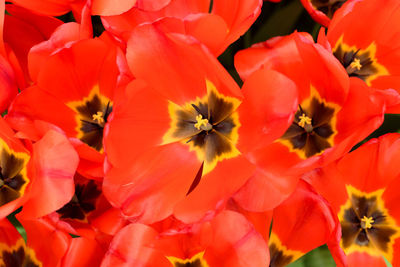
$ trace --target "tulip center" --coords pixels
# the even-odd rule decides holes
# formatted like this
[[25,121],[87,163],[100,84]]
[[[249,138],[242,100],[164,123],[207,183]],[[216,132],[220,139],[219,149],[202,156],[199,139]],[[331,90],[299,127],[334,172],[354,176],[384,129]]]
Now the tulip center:
[[354,58],[354,59],[351,63],[346,69],[346,70],[348,74],[352,74],[354,71],[358,71],[361,70],[362,66],[360,59],[356,58]]
[[10,247],[6,244],[0,243],[1,252],[0,250],[0,266],[9,267],[23,266],[30,267],[38,267],[43,266],[41,262],[37,260],[34,250],[33,250],[25,245],[25,242],[21,237],[14,246]]
[[333,15],[336,11],[338,9],[348,0],[311,0],[311,3],[313,7],[319,11],[323,12],[327,17],[332,18]]
[[103,131],[104,127],[107,122],[109,116],[112,111],[113,104],[108,98],[101,94],[100,94],[98,86],[96,85],[89,95],[89,96],[80,101],[75,101],[66,104],[76,112],[76,117],[77,125],[76,129],[77,133],[77,138],[90,146],[100,152],[104,151],[103,150]]
[[349,46],[343,42],[343,36],[341,36],[333,49],[333,54],[341,63],[346,70],[349,76],[353,77],[357,77],[361,79],[366,82],[370,87],[371,81],[375,79],[379,76],[388,75],[389,73],[384,66],[378,63],[376,56],[376,46],[373,42],[366,49],[361,49],[355,46]]
[[347,202],[342,206],[338,215],[341,224],[342,232],[342,236],[341,245],[347,254],[354,252],[366,252],[371,255],[383,255],[390,261],[392,257],[394,239],[399,235],[399,228],[394,220],[389,214],[383,203],[382,196],[384,190],[380,190],[370,193],[364,193],[349,185],[346,187],[349,198]]
[[305,114],[303,113],[300,117],[299,115],[299,120],[298,125],[308,132],[308,133],[312,132],[313,128],[311,123],[312,121],[312,119]]
[[279,140],[280,142],[289,147],[290,150],[297,153],[303,159],[322,153],[324,150],[333,146],[333,139],[336,133],[335,127],[336,113],[338,110],[338,106],[332,103],[328,103],[321,99],[320,97],[312,86],[312,93],[310,97],[302,102],[295,114],[293,122],[286,132]]
[[59,213],[61,219],[76,219],[82,221],[86,221],[88,214],[96,208],[96,204],[97,200],[101,194],[101,191],[95,181],[89,180],[84,183],[76,183],[75,188],[75,193],[71,200],[65,205],[60,209],[56,211]]
[[184,144],[190,146],[190,150],[195,151],[199,161],[204,162],[203,171],[203,175],[212,170],[216,165],[220,161],[238,156],[240,153],[235,146],[238,140],[238,130],[240,124],[236,110],[240,103],[238,99],[225,96],[218,92],[214,85],[210,81],[206,81],[207,90],[207,94],[203,97],[187,103],[180,105],[170,102],[169,107],[169,113],[171,120],[170,128],[163,137],[163,144],[179,141]]
[[197,115],[196,118],[196,123],[194,125],[195,128],[199,130],[201,130],[208,131],[212,129],[212,125],[209,123],[208,119],[203,119],[202,115]]
[[30,157],[28,154],[21,152],[16,152],[10,149],[4,141],[0,139],[0,150],[1,148],[0,157],[0,206],[8,203],[22,196],[29,181],[27,175],[27,171],[26,167]]
[[368,217],[364,216],[361,220],[360,224],[362,229],[368,229],[372,228],[372,224],[374,223],[374,219],[372,217]]
[[105,121],[104,115],[102,111],[97,111],[97,113],[92,115],[92,117],[93,121],[97,122],[101,127],[104,127]]

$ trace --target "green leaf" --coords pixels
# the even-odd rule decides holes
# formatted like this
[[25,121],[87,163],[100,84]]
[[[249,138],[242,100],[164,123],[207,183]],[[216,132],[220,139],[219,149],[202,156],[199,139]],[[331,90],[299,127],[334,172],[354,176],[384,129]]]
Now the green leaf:
[[288,265],[288,267],[322,267],[320,266],[329,267],[335,267],[336,265],[332,257],[328,248],[324,245],[311,251],[296,261]]

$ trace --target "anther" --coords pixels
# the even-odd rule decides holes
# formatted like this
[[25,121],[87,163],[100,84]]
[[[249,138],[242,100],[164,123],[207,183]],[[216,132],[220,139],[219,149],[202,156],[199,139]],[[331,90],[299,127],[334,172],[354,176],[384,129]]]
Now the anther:
[[374,221],[372,217],[368,217],[364,216],[361,220],[361,227],[364,229],[368,229],[372,228],[372,223],[373,225]]
[[194,125],[195,128],[199,130],[201,130],[208,131],[212,129],[212,125],[209,123],[208,119],[203,119],[202,115],[197,115],[196,118],[196,123]]
[[99,111],[97,113],[92,115],[92,117],[93,121],[97,121],[97,123],[101,125],[105,123],[104,122],[103,112]]
[[299,118],[300,122],[299,120],[298,125],[304,128],[307,125],[311,125],[312,119],[307,116],[307,115],[303,113]]
[[354,59],[346,69],[346,71],[350,74],[361,69],[362,67],[362,65],[360,59],[356,58],[354,58]]

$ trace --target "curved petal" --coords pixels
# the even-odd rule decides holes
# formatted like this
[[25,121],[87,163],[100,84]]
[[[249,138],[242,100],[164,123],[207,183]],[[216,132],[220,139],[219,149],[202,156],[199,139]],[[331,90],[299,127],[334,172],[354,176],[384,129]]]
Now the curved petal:
[[69,267],[83,267],[91,265],[94,266],[100,266],[101,261],[103,256],[105,252],[102,247],[98,244],[96,240],[83,237],[80,237],[72,239],[67,252],[63,260],[62,266]]
[[58,132],[50,131],[43,136],[44,137],[33,145],[33,160],[35,164],[35,178],[32,183],[30,191],[29,201],[25,204],[20,216],[25,218],[40,217],[44,216],[60,208],[72,198],[74,190],[74,182],[73,178],[78,164],[78,156],[66,137]]
[[268,248],[266,243],[258,232],[254,229],[253,225],[240,214],[232,211],[222,211],[211,223],[214,234],[214,240],[206,249],[204,256],[204,258],[210,266],[217,266],[226,267],[230,266],[234,267],[257,266],[267,266],[269,261]]
[[59,16],[66,13],[71,10],[70,9],[70,5],[69,1],[59,0],[42,0],[38,1],[26,0],[13,0],[12,2],[17,5],[21,6],[25,8],[44,15],[53,16]]
[[283,201],[295,190],[299,177],[295,176],[291,176],[275,175],[271,173],[264,172],[260,169],[257,169],[251,178],[246,183],[233,197],[237,201],[240,206],[249,211],[256,212],[264,212],[272,209],[279,205]]
[[239,140],[238,149],[243,153],[250,151],[271,143],[276,139],[282,136],[293,121],[293,116],[297,108],[297,89],[295,84],[285,76],[272,70],[262,69],[255,72],[247,79],[242,88],[245,99],[238,108],[241,125],[239,129]]
[[120,99],[116,99],[112,114],[105,130],[105,135],[104,142],[107,154],[107,159],[112,166],[123,166],[132,162],[136,156],[153,147],[163,144],[163,137],[170,127],[170,117],[168,111],[169,102],[159,93],[151,88],[141,80],[135,80],[127,86],[123,95]]
[[386,267],[387,265],[382,256],[372,256],[366,253],[362,253],[357,252],[353,253],[352,253],[347,256],[348,260],[348,266],[351,267],[361,266],[370,267]]
[[187,147],[179,143],[174,143],[157,147],[144,153],[138,158],[127,168],[114,168],[108,171],[104,179],[103,190],[105,195],[112,205],[121,209],[124,215],[138,221],[148,223],[159,221],[171,215],[174,207],[178,202],[184,198],[197,174],[201,164],[194,152],[190,152]]
[[[290,197],[274,210],[273,217],[273,226],[269,245],[270,247],[271,259],[278,260],[285,259],[280,257],[274,258],[274,254],[282,253],[287,259],[286,265],[295,260],[303,254],[328,242],[337,237],[337,231],[340,231],[339,221],[333,212],[328,202],[314,191],[312,187],[307,183],[301,180],[298,185],[297,189]],[[337,238],[335,242],[340,242]]]
[[88,40],[82,40],[76,43],[69,48],[65,48],[59,52],[49,57],[42,68],[38,76],[37,84],[43,90],[55,96],[65,103],[72,101],[80,100],[88,96],[95,85],[98,84],[100,93],[113,100],[113,93],[117,84],[118,68],[116,61],[116,49],[113,47],[99,39],[90,39]]
[[235,41],[248,30],[253,23],[257,18],[261,12],[262,0],[249,0],[245,1],[239,0],[214,0],[213,2],[212,13],[218,15],[223,18],[228,26],[229,31],[229,35],[225,41],[225,46],[220,52],[221,54],[226,47]]
[[[240,155],[239,156],[218,163],[216,167],[210,172],[203,176],[198,186],[181,201],[174,209],[174,216],[185,223],[190,223],[198,221],[204,217],[211,216],[217,211],[221,210],[225,205],[226,201],[246,182],[254,171],[255,166],[248,161],[244,156]],[[229,179],[221,179],[221,177],[229,177]]]
[[61,263],[61,261],[68,249],[68,247],[71,241],[71,236],[68,234],[56,228],[49,222],[44,219],[38,219],[34,220],[20,220],[20,221],[26,232],[27,236],[27,246],[33,249],[35,253],[37,259],[42,262],[43,266],[56,266]]
[[[128,41],[127,54],[128,64],[134,76],[144,80],[161,94],[176,104],[180,105],[193,100],[206,94],[206,80],[211,81],[218,89],[218,91],[226,96],[232,96],[241,99],[242,95],[239,89],[233,80],[225,70],[208,51],[196,41],[192,38],[173,34],[167,35],[155,26],[148,24],[136,28]],[[154,79],[154,73],[157,73],[157,79]]]
[[30,82],[30,78],[28,74],[28,66],[27,56],[30,49],[35,45],[48,39],[55,29],[63,23],[54,17],[42,16],[35,14],[15,5],[7,5],[6,8],[9,15],[5,15],[4,30],[4,41],[8,44],[15,54],[22,69],[25,75],[25,80]]
[[148,11],[156,11],[161,9],[168,5],[171,1],[172,0],[138,0],[137,7],[140,9]]
[[63,48],[67,43],[79,40],[82,35],[80,29],[80,25],[77,23],[70,22],[72,23],[66,23],[61,25],[54,30],[52,34],[47,41],[42,42],[32,47],[29,52],[28,57],[28,62],[29,74],[33,81],[37,81],[38,74],[50,55],[59,49]]
[[124,267],[132,266],[133,263],[136,266],[146,266],[147,263],[151,262],[151,263],[161,267],[168,267],[172,265],[163,254],[151,247],[156,238],[158,233],[155,230],[148,226],[140,224],[130,224],[116,234],[101,264],[102,267],[115,267],[113,266],[121,267],[126,266]]
[[92,3],[92,14],[94,15],[109,16],[122,14],[130,9],[136,4],[137,0],[120,0],[116,1],[104,0],[93,0]]

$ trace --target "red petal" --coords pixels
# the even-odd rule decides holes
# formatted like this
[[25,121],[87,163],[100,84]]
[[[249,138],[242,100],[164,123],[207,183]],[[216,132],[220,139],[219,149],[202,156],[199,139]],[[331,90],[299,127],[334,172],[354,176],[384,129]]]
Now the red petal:
[[55,228],[52,224],[47,221],[43,219],[38,219],[36,220],[20,220],[21,223],[26,231],[27,237],[27,246],[33,249],[38,260],[42,262],[43,266],[56,266],[61,263],[61,260],[67,251],[69,244],[71,240],[71,236],[66,233],[59,230]]
[[[185,223],[189,223],[199,221],[205,216],[210,215],[212,216],[215,210],[219,210],[224,207],[225,202],[246,182],[254,171],[255,167],[244,157],[240,155],[238,156],[218,163],[216,167],[210,172],[203,176],[198,186],[182,201],[178,204],[174,210],[174,216]],[[227,179],[224,177],[230,177]]]
[[257,169],[254,174],[238,192],[233,197],[242,207],[249,211],[256,212],[262,212],[270,210],[274,208],[287,198],[294,190],[298,182],[299,177],[295,176],[289,176],[285,177],[281,175],[276,175],[262,171],[261,169]]
[[332,236],[336,237],[336,231],[340,229],[339,222],[336,216],[333,212],[328,202],[314,191],[310,185],[301,180],[296,191],[284,202],[274,210],[273,219],[273,224],[272,233],[276,234],[282,244],[287,249],[300,252],[305,253],[324,244],[332,239]]
[[[218,88],[218,92],[226,96],[232,96],[238,98],[242,98],[241,92],[233,80],[225,70],[210,53],[205,50],[198,42],[191,38],[178,35],[171,35],[167,36],[153,25],[145,25],[136,28],[128,42],[127,53],[127,57],[128,63],[133,74],[137,78],[144,79],[147,83],[168,99],[177,104],[180,105],[193,100],[206,94],[206,80],[211,81]],[[154,73],[157,73],[157,79],[154,79]]]
[[100,266],[101,261],[103,256],[105,252],[96,240],[83,237],[75,238],[72,239],[67,252],[63,260],[62,267],[77,267],[96,266]]
[[173,143],[166,145],[157,147],[144,153],[127,167],[122,169],[114,168],[107,172],[103,186],[104,193],[110,202],[115,206],[120,208],[125,215],[142,222],[150,223],[161,220],[171,215],[174,206],[185,196],[199,169],[201,164],[194,152],[189,152],[188,147],[179,143]]
[[102,262],[102,267],[112,267],[146,266],[146,264],[150,262],[156,266],[165,267],[170,267],[171,265],[167,258],[158,251],[150,247],[156,238],[158,233],[155,230],[148,226],[140,224],[130,224],[116,234]]
[[271,143],[276,139],[282,136],[292,122],[294,113],[297,109],[297,89],[295,84],[285,76],[277,72],[270,70],[262,69],[255,72],[247,79],[242,88],[245,99],[238,109],[241,126],[239,129],[239,140],[238,149],[243,153],[253,150]]
[[25,203],[24,208],[20,215],[27,218],[32,217],[41,217],[50,213],[60,208],[65,204],[70,201],[74,193],[74,181],[73,179],[79,159],[77,154],[65,136],[54,131],[49,131],[44,137],[33,145],[33,159],[35,166],[35,177],[30,187],[29,196],[29,201]]
[[222,211],[211,223],[214,234],[214,241],[206,249],[204,256],[204,258],[210,266],[217,266],[226,267],[230,266],[235,267],[260,266],[267,266],[269,261],[268,248],[266,243],[250,222],[246,220],[244,216],[232,211]]
[[136,4],[137,0],[116,0],[118,1],[112,0],[114,1],[106,0],[93,0],[92,3],[92,14],[94,15],[109,16],[122,14],[130,9]]

